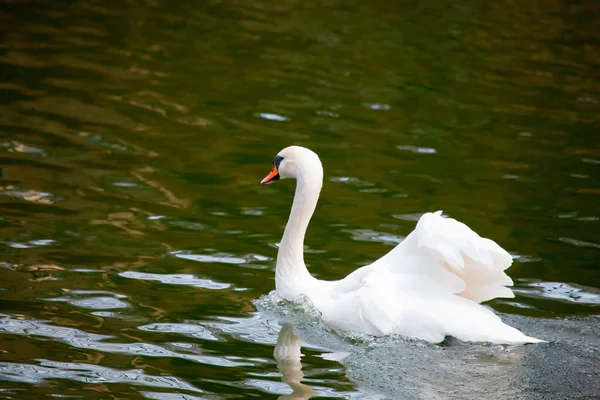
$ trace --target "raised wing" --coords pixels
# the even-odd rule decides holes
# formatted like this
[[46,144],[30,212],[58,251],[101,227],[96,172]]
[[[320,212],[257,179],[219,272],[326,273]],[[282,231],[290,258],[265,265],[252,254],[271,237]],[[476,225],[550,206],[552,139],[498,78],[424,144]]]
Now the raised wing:
[[433,213],[426,213],[420,218],[414,231],[401,243],[368,268],[385,268],[396,273],[413,273],[426,274],[432,281],[453,293],[476,302],[480,302],[498,297],[513,298],[513,291],[505,286],[513,286],[511,278],[504,272],[512,263],[512,256],[493,241],[480,236],[464,224],[451,218],[443,218],[440,211]]
[[464,224],[450,218],[443,218],[439,212],[423,214],[414,231],[401,243],[384,256],[372,264],[360,268],[340,281],[330,282],[331,287],[319,308],[327,322],[344,329],[379,335],[396,334],[423,339],[432,342],[440,342],[447,334],[465,341],[488,341],[496,343],[533,343],[541,340],[526,336],[516,329],[505,324],[493,312],[477,303],[497,297],[514,297],[512,290],[508,288],[514,282],[503,272],[512,264],[512,257],[496,243],[480,236]]

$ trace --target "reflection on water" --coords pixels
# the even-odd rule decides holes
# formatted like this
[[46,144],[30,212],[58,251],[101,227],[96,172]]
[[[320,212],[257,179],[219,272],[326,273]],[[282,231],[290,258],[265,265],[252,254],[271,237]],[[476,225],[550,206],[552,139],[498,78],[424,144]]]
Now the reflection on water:
[[[334,1],[170,2],[39,1],[8,2],[1,12],[0,143],[0,389],[3,396],[28,400],[58,396],[78,398],[179,399],[276,398],[291,392],[290,385],[326,398],[528,398],[533,399],[598,397],[599,309],[598,183],[600,154],[597,138],[600,92],[594,73],[600,63],[597,48],[597,6],[595,2],[442,2],[430,0],[419,3]],[[290,182],[262,189],[257,185],[273,152],[293,143],[317,150],[327,172],[321,200],[307,235],[306,263],[319,279],[337,279],[380,256],[405,238],[422,212],[441,209],[501,244],[517,258],[510,270],[518,297],[488,303],[510,323],[552,343],[511,349],[481,346],[436,347],[394,338],[376,340],[333,332],[307,313],[305,305],[252,303],[274,288],[273,265],[282,228],[289,211]],[[305,356],[300,359],[273,358],[280,332]]]
[[292,324],[286,323],[281,328],[274,350],[274,356],[277,361],[277,367],[282,376],[282,381],[289,385],[292,390],[290,394],[278,397],[283,400],[288,399],[308,399],[315,395],[315,391],[309,386],[302,383],[303,377],[301,359],[302,355],[301,350],[302,339],[294,333],[294,329]]
[[[283,381],[289,384],[297,398],[306,398],[320,392],[319,381],[310,376],[306,378],[302,370],[302,363],[309,365],[316,358],[342,363],[347,376],[360,383],[366,392],[354,395],[358,398],[447,399],[518,399],[574,398],[574,393],[581,393],[582,398],[595,395],[600,388],[595,379],[600,376],[600,369],[595,360],[600,353],[600,344],[597,339],[600,329],[597,317],[575,320],[537,320],[533,318],[506,316],[511,324],[549,337],[552,342],[547,344],[516,346],[488,345],[455,343],[449,346],[440,346],[399,337],[375,338],[359,334],[350,341],[344,336],[327,328],[310,307],[304,311],[297,309],[293,315],[289,315],[289,305],[272,294],[257,301],[258,308],[272,318],[292,319],[296,325],[285,323],[279,333],[275,354]],[[307,351],[315,348],[319,353],[302,359],[301,346]],[[570,382],[577,382],[576,392]],[[573,336],[574,329],[580,333],[577,337]]]

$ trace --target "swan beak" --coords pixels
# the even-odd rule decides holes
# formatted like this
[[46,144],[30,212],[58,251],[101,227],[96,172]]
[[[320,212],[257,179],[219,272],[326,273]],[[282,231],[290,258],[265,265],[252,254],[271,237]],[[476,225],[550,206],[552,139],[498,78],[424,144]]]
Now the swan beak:
[[265,186],[274,182],[280,179],[280,176],[276,165],[274,165],[270,173],[261,181],[261,186]]

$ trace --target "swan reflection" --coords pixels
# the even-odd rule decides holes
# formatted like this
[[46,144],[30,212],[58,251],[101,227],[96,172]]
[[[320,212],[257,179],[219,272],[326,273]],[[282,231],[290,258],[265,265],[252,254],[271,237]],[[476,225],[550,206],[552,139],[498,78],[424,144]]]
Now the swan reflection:
[[[360,344],[353,348],[351,360],[347,358],[351,353],[344,351],[322,354],[321,357],[328,360],[340,362],[345,359],[350,360],[344,363],[349,379],[358,383],[367,392],[359,394],[356,398],[367,399],[400,398],[431,399],[445,399],[449,392],[456,399],[508,400],[516,398],[523,388],[518,383],[523,381],[525,374],[523,363],[523,349],[519,347],[512,347],[464,344],[457,343],[448,347],[433,346],[425,344],[390,339],[390,341],[374,342],[365,349]],[[274,353],[283,382],[290,386],[292,393],[279,397],[279,399],[309,399],[318,394],[319,388],[302,383],[304,379],[301,361],[303,339],[295,333],[293,324],[285,323],[280,331]],[[382,388],[387,388],[387,395],[377,393]],[[380,373],[383,369],[393,373]]]
[[[518,397],[523,391],[523,384],[527,377],[524,363],[526,354],[538,354],[541,348],[531,347],[456,343],[446,346],[435,346],[421,342],[407,341],[397,338],[384,338],[371,341],[368,345],[340,343],[329,348],[337,351],[320,355],[323,359],[343,363],[346,377],[362,388],[351,398],[370,399],[404,398],[419,399],[444,399],[450,397],[458,399],[511,400]],[[274,353],[283,382],[291,387],[292,393],[283,395],[278,399],[308,399],[317,395],[325,395],[318,384],[312,386],[302,383],[304,376],[301,363],[303,339],[297,335],[293,324],[285,323],[279,333]],[[379,393],[383,387],[386,393]]]
[[274,356],[277,362],[277,366],[282,376],[282,381],[289,385],[292,390],[292,394],[283,395],[278,399],[292,399],[296,400],[303,399],[309,399],[317,393],[311,387],[305,384],[301,383],[304,377],[302,370],[301,357],[302,357],[301,348],[302,339],[294,333],[294,328],[292,324],[287,323],[283,325],[278,337],[277,343],[274,350]]

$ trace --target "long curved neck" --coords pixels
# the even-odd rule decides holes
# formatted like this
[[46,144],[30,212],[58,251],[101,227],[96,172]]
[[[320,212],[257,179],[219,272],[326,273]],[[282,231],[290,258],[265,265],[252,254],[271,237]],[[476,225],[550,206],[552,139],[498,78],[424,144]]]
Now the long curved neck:
[[309,223],[317,204],[322,184],[323,173],[320,164],[317,168],[301,168],[297,177],[297,184],[291,212],[279,247],[276,265],[276,290],[281,297],[291,300],[301,294],[306,294],[304,288],[314,279],[310,274],[305,265],[303,255],[305,234]]

